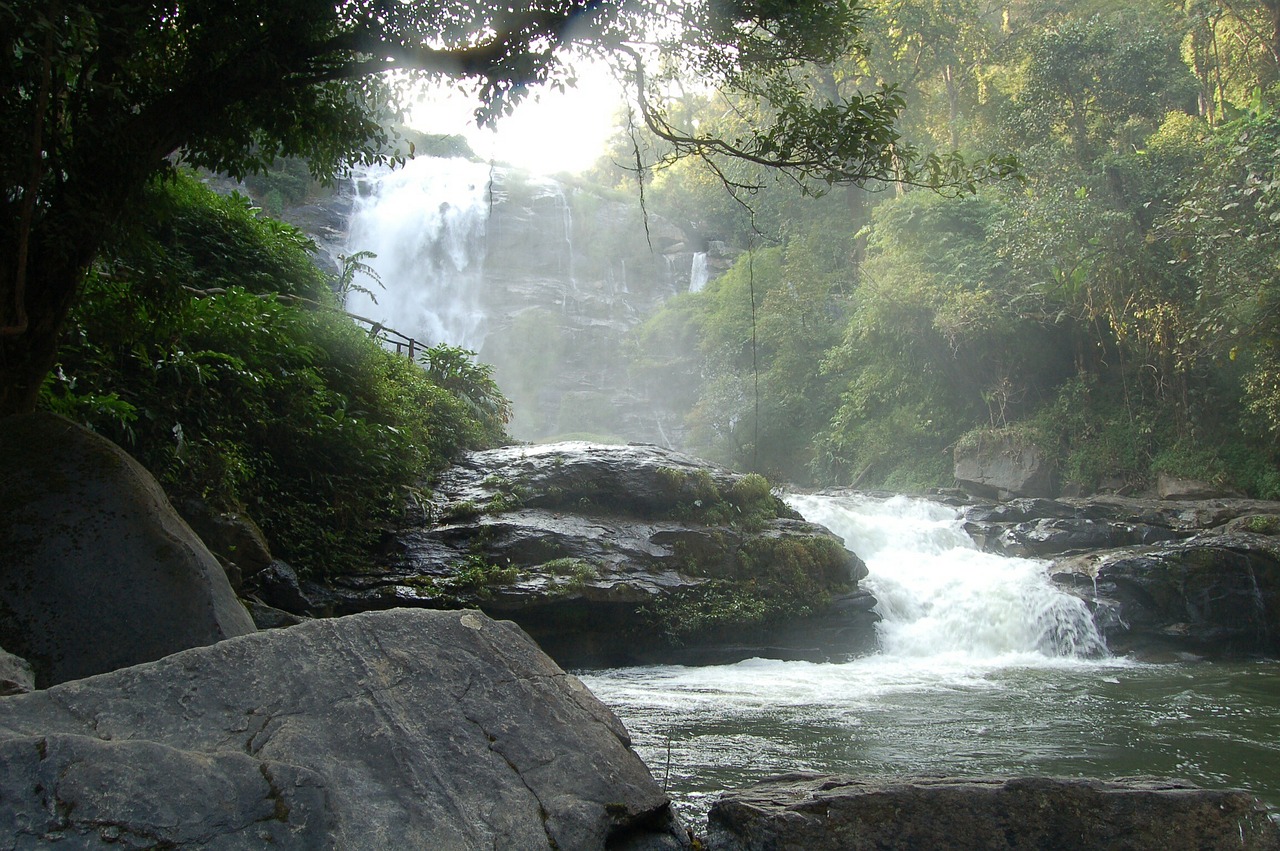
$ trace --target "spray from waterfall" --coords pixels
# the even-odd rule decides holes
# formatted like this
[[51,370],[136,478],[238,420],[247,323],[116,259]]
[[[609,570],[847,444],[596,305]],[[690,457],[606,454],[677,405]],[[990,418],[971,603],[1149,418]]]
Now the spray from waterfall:
[[482,291],[489,206],[488,200],[489,166],[464,160],[423,157],[409,161],[396,170],[378,168],[356,175],[357,199],[350,222],[348,253],[371,251],[378,255],[367,262],[377,271],[384,287],[369,294],[353,292],[348,296],[347,309],[430,344],[447,343],[478,351],[487,333]]

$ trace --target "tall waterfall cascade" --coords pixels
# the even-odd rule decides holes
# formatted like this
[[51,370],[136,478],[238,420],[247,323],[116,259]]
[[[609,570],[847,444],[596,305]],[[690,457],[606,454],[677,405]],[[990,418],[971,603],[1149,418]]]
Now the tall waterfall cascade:
[[869,575],[865,582],[878,601],[881,653],[891,657],[942,660],[967,660],[1087,658],[1105,655],[1105,644],[1084,602],[1053,587],[1042,562],[980,552],[962,529],[956,511],[937,503],[900,496],[884,500],[858,495],[792,495],[787,501],[808,519],[833,529],[868,565]]
[[474,350],[483,345],[488,323],[481,301],[489,210],[489,166],[464,160],[423,157],[409,161],[397,170],[379,168],[357,175],[357,196],[349,228],[348,253],[371,251],[377,256],[366,261],[379,275],[381,286],[371,281],[355,281],[370,292],[353,291],[348,296],[347,309],[430,344],[446,343]]
[[669,443],[670,432],[681,424],[655,421],[655,406],[631,379],[625,338],[668,299],[686,288],[684,278],[693,262],[686,235],[671,222],[644,214],[637,199],[620,198],[609,191],[466,160],[419,157],[395,170],[371,170],[358,176],[345,253],[372,251],[378,256],[369,261],[383,282],[355,281],[372,292],[349,294],[347,310],[429,344],[448,343],[476,351],[480,361],[494,365],[494,376],[515,409],[509,432],[518,439],[537,440],[573,436]]
[[696,252],[692,258],[688,292],[693,293],[702,291],[708,282],[709,276],[708,256],[707,252]]

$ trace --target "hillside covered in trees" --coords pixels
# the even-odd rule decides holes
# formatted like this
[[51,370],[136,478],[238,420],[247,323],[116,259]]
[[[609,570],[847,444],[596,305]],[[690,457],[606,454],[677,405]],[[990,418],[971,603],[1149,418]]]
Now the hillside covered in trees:
[[[903,104],[893,149],[916,155],[960,151],[971,163],[1016,156],[1021,177],[931,192],[905,183],[828,184],[822,174],[775,177],[752,162],[686,158],[654,170],[645,192],[649,208],[687,223],[730,268],[702,290],[672,300],[635,340],[636,377],[687,430],[687,448],[713,459],[792,481],[906,489],[950,483],[952,448],[992,433],[1039,445],[1056,457],[1061,481],[1085,488],[1141,488],[1162,471],[1267,498],[1280,497],[1276,456],[1280,425],[1280,117],[1276,111],[1280,6],[1269,0],[985,3],[972,0],[872,1],[864,6],[864,54],[809,70],[808,86],[837,98],[889,84]],[[748,132],[755,118],[750,105],[726,96],[692,93],[669,106],[663,120],[728,137]],[[679,144],[626,135],[618,140],[614,163],[664,162]],[[623,186],[636,177],[613,166],[596,174]]]

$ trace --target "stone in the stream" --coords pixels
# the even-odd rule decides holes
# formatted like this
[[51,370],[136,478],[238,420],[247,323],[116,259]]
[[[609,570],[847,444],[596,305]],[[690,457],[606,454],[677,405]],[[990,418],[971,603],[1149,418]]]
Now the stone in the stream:
[[309,585],[304,589],[320,610],[341,613],[394,606],[476,607],[519,624],[551,655],[565,666],[615,665],[654,662],[731,662],[755,656],[823,661],[868,652],[875,647],[873,600],[857,584],[867,567],[827,529],[803,520],[776,496],[762,477],[742,475],[658,446],[567,442],[532,446],[514,446],[468,454],[442,475],[434,490],[435,511],[418,526],[402,529],[379,569],[333,579],[325,586]]
[[1135,779],[1109,782],[1095,780],[1038,778],[982,779],[936,778],[865,783],[846,777],[795,773],[722,795],[711,809],[706,847],[711,851],[971,851],[1097,851],[1274,851],[1280,847],[1280,830],[1260,803],[1246,792],[1201,790],[1179,781]]
[[399,610],[315,621],[196,648],[151,663],[0,700],[0,847],[134,848],[281,849],[441,849],[633,849],[687,849],[689,840],[617,718],[578,681],[553,664],[518,628],[472,611],[452,612]]
[[961,487],[979,496],[1007,499],[1011,497],[1046,497],[1053,494],[1054,470],[1049,456],[1037,446],[1014,438],[996,435],[957,445],[954,451],[954,477]]

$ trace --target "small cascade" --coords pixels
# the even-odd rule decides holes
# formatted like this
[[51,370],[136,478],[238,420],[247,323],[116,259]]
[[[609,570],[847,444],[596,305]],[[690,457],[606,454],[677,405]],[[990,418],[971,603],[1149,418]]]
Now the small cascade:
[[378,256],[367,263],[379,273],[383,289],[370,281],[356,281],[371,290],[371,295],[353,291],[347,298],[347,309],[430,344],[447,343],[478,351],[487,332],[481,301],[489,208],[489,166],[464,160],[423,157],[409,161],[396,170],[378,168],[357,176],[357,201],[351,217],[347,254],[370,250]]
[[809,520],[821,523],[843,537],[848,547],[864,559],[870,572],[864,583],[878,599],[882,655],[893,657],[992,661],[1003,658],[1087,658],[1105,655],[1105,645],[1084,602],[1053,587],[1042,562],[982,553],[962,530],[957,512],[940,504],[900,496],[885,500],[861,496],[794,495],[787,501]]
[[696,252],[692,258],[688,292],[693,293],[703,291],[709,279],[708,252]]

